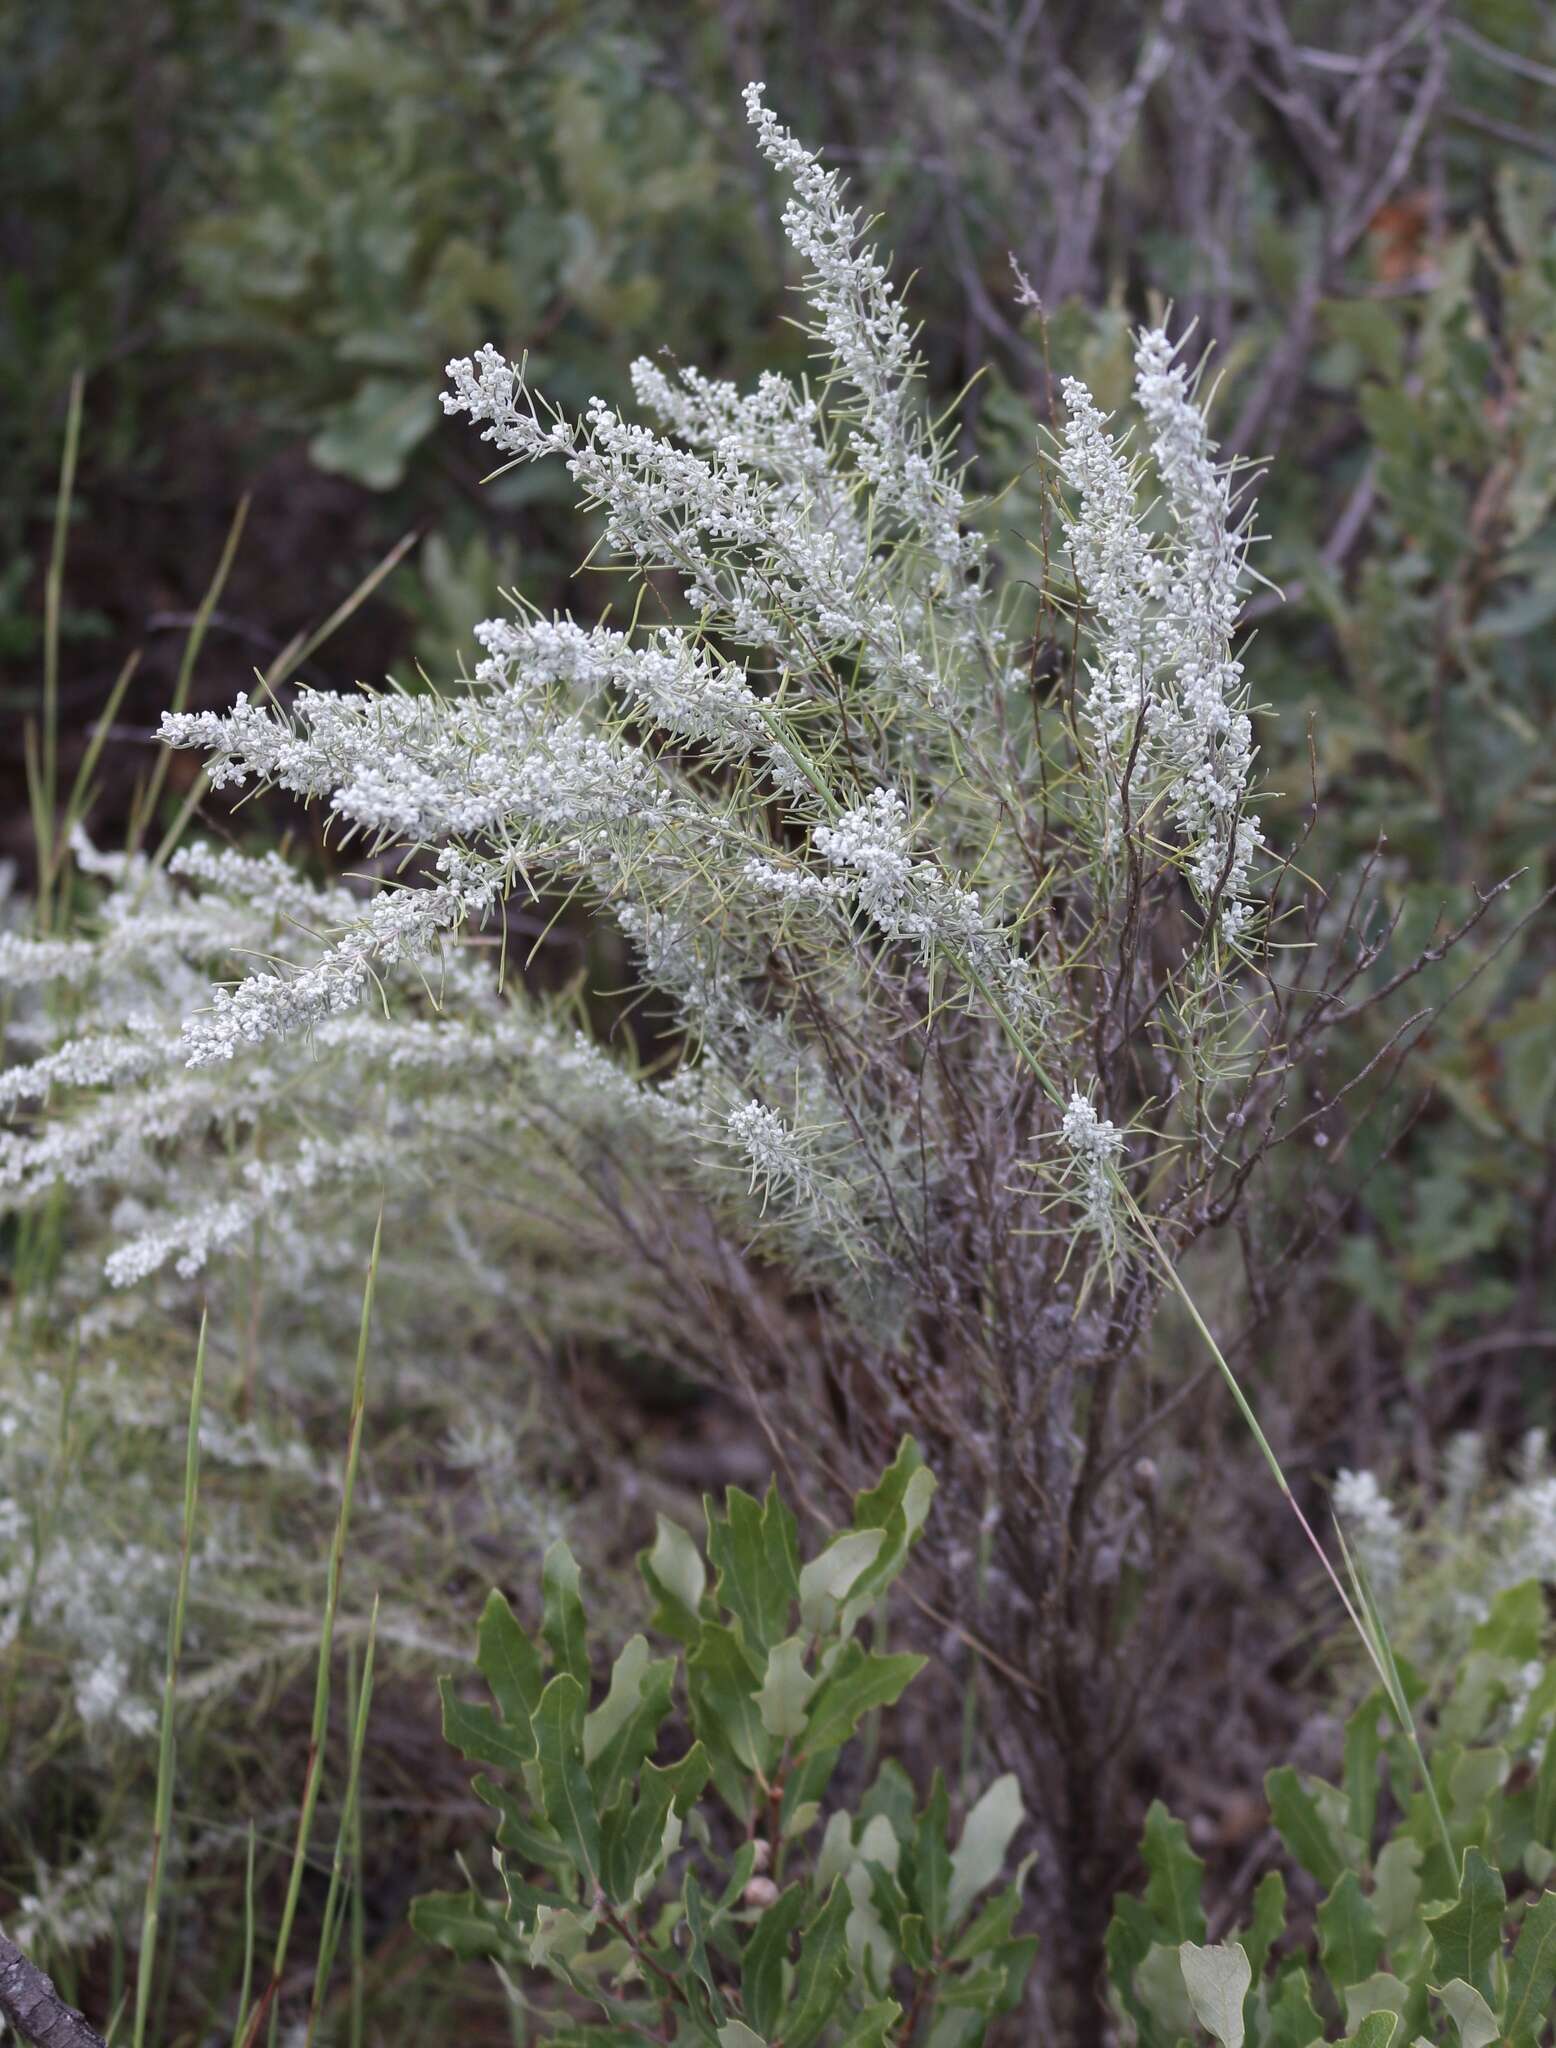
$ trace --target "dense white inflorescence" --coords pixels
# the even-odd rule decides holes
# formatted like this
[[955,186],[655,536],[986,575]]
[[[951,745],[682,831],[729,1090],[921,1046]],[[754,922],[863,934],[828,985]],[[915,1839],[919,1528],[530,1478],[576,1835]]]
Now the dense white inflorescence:
[[1165,331],[1142,332],[1136,351],[1136,395],[1148,430],[1152,471],[1161,484],[1165,531],[1153,534],[1140,507],[1140,478],[1084,385],[1068,378],[1062,387],[1069,418],[1060,453],[1060,471],[1077,496],[1065,528],[1080,585],[1096,622],[1086,712],[1106,774],[1111,838],[1116,842],[1118,811],[1127,801],[1138,814],[1163,806],[1186,846],[1188,879],[1201,905],[1218,905],[1220,928],[1230,942],[1245,937],[1257,916],[1249,894],[1252,865],[1262,841],[1258,820],[1245,809],[1255,753],[1242,666],[1233,653],[1248,543],[1246,521],[1234,511],[1232,473],[1215,462],[1202,407]]
[[1392,1500],[1371,1470],[1340,1471],[1333,1485],[1334,1511],[1381,1607],[1399,1656],[1422,1668],[1463,1669],[1476,1658],[1484,1667],[1483,1683],[1503,1689],[1503,1734],[1542,1752],[1555,1719],[1549,1703],[1527,1719],[1545,1665],[1520,1666],[1478,1636],[1499,1597],[1531,1583],[1556,1590],[1556,1478],[1551,1475],[1546,1432],[1535,1428],[1518,1447],[1508,1472],[1498,1470],[1479,1431],[1462,1431],[1449,1438],[1436,1484]]
[[1399,1516],[1371,1471],[1341,1470],[1334,1484],[1334,1510],[1352,1544],[1380,1609],[1387,1612],[1398,1587],[1403,1562],[1404,1528]]
[[1084,1216],[1107,1253],[1117,1247],[1118,1235],[1117,1169],[1124,1151],[1125,1135],[1110,1120],[1099,1118],[1091,1101],[1076,1089],[1062,1119],[1061,1128],[1078,1178]]

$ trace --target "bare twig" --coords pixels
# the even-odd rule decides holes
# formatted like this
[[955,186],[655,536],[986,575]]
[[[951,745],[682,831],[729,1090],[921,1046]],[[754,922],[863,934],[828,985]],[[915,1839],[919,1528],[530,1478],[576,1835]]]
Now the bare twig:
[[27,1958],[21,1949],[0,1932],[0,2013],[23,2040],[33,2042],[36,2048],[106,2048],[102,2036],[85,2020],[84,2016],[61,1997],[50,1978]]

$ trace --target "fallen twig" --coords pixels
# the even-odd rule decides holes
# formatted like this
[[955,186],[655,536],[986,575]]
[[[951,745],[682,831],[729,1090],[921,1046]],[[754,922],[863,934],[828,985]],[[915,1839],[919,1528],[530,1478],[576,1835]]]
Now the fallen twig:
[[106,2048],[102,2037],[57,1991],[51,1979],[27,1958],[20,1949],[0,1932],[0,2013],[22,2038],[40,2048]]

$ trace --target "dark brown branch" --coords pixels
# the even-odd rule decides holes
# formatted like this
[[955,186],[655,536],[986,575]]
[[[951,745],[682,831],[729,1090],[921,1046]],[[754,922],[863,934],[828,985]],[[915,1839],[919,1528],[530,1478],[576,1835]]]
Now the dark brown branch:
[[0,1933],[0,2013],[23,2040],[35,2044],[35,2048],[106,2048],[103,2039],[79,2012],[64,2001],[48,1976],[28,1959],[21,1949]]

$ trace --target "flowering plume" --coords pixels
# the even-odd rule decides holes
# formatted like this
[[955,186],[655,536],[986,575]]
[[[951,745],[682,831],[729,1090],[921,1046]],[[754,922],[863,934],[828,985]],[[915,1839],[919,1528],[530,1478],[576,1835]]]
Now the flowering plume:
[[1136,395],[1149,434],[1150,477],[1161,488],[1165,530],[1153,534],[1140,508],[1141,466],[1129,462],[1087,389],[1073,378],[1062,385],[1069,418],[1058,465],[1077,502],[1064,524],[1083,597],[1091,610],[1093,640],[1085,714],[1106,773],[1110,844],[1116,843],[1119,812],[1127,801],[1137,815],[1164,808],[1182,841],[1189,884],[1201,905],[1218,907],[1221,931],[1232,942],[1246,935],[1256,916],[1249,894],[1252,863],[1262,840],[1258,819],[1245,810],[1254,752],[1242,665],[1232,654],[1248,545],[1247,519],[1234,511],[1231,470],[1218,465],[1192,384],[1164,330],[1142,331],[1135,351]]

